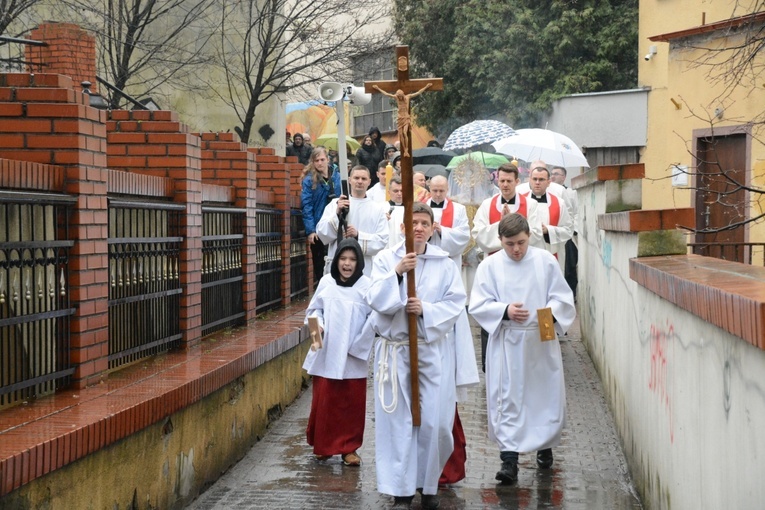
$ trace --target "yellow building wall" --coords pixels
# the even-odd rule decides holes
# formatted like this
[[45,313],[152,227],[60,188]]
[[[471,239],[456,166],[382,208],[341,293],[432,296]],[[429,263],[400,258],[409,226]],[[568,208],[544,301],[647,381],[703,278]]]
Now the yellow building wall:
[[[711,81],[708,67],[693,65],[708,52],[683,48],[677,44],[650,41],[649,37],[702,26],[702,19],[708,24],[728,19],[733,15],[736,2],[685,0],[676,1],[656,0],[642,0],[639,11],[639,85],[652,88],[648,98],[648,122],[647,145],[642,156],[647,178],[643,188],[643,206],[647,209],[693,206],[693,177],[689,176],[689,187],[673,187],[671,179],[673,165],[686,165],[691,173],[697,168],[693,152],[693,130],[723,128],[748,125],[755,115],[765,111],[765,75],[761,76],[755,85],[748,83],[738,87],[730,94],[725,94],[723,84]],[[765,189],[765,146],[762,142],[765,128],[754,126],[747,160],[749,185]],[[700,41],[705,46],[728,47],[741,41],[741,36],[725,37],[723,30],[696,36],[693,41]],[[750,225],[747,235],[748,241],[765,241],[765,225],[761,221],[759,225]],[[752,218],[762,213],[765,203],[754,194],[750,194],[751,204],[749,214]],[[658,52],[647,62],[643,57],[653,44]],[[723,108],[722,118],[715,118],[716,108]],[[760,65],[765,65],[765,53],[759,52]],[[739,8],[735,15],[742,15],[748,12]]]

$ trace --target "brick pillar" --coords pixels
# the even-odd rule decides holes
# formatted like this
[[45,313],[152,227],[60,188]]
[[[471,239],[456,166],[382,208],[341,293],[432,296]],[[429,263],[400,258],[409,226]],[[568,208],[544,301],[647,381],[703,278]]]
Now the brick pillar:
[[179,123],[177,113],[168,111],[134,111],[114,110],[109,113],[107,125],[107,139],[108,143],[107,164],[112,169],[170,178],[173,184],[173,201],[185,205],[186,211],[181,216],[180,235],[184,237],[181,253],[180,277],[183,290],[181,301],[180,324],[183,335],[182,342],[188,347],[199,342],[201,338],[202,210],[201,160],[200,137],[190,133],[186,125]]
[[81,81],[88,81],[92,83],[91,92],[97,92],[95,38],[83,29],[76,25],[67,23],[48,22],[40,25],[29,33],[28,37],[33,40],[46,42],[48,46],[25,46],[25,59],[36,64],[46,64],[42,69],[45,73],[60,74],[71,77],[73,81],[75,89],[79,91]]
[[70,253],[68,289],[72,304],[77,309],[71,321],[71,361],[75,366],[74,383],[77,388],[96,382],[108,365],[108,261],[107,248],[108,228],[105,112],[83,105],[84,95],[74,91],[71,79],[62,75],[17,73],[0,75],[0,158],[60,165],[64,170],[64,192],[78,197],[70,222],[70,238],[76,241]]
[[202,180],[206,183],[233,187],[235,194],[234,207],[245,208],[245,229],[242,252],[243,290],[243,305],[246,321],[256,319],[256,273],[257,269],[256,256],[256,171],[255,154],[247,150],[247,145],[239,141],[239,137],[233,133],[202,133]]
[[[289,193],[292,198],[292,205],[296,208],[301,208],[301,203],[302,183],[304,166],[298,162],[297,156],[291,156],[282,158],[289,174]],[[311,254],[311,248],[306,243],[307,279],[309,296],[314,292],[313,269],[313,260]]]
[[284,262],[282,268],[282,286],[281,290],[282,304],[287,306],[291,301],[291,271],[290,256],[291,238],[290,177],[290,166],[284,163],[285,158],[275,155],[275,150],[271,148],[251,148],[247,150],[256,154],[255,160],[257,164],[257,184],[259,188],[272,191],[274,196],[274,207],[282,211],[282,223],[281,227],[282,239],[281,255]]

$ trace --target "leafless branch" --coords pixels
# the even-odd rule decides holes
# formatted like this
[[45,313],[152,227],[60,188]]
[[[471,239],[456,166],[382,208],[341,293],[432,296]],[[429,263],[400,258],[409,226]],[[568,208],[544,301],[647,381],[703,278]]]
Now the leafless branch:
[[387,18],[388,8],[384,2],[369,0],[267,0],[260,2],[245,0],[230,0],[222,2],[216,62],[225,76],[220,83],[214,75],[209,75],[208,84],[221,100],[234,110],[241,124],[238,130],[244,141],[249,140],[257,108],[276,94],[289,89],[294,91],[331,77],[335,81],[347,81],[351,74],[350,63],[356,57],[381,51],[391,45],[391,32],[373,30]]
[[[198,68],[209,61],[203,50],[212,35],[205,21],[215,4],[213,0],[61,0],[60,5],[65,14],[76,19],[78,23],[96,34],[99,50],[99,73],[121,90],[129,90],[135,96],[147,95],[163,83],[180,81],[184,76],[198,72]],[[119,107],[121,99],[120,95],[112,95],[110,103],[113,108]]]

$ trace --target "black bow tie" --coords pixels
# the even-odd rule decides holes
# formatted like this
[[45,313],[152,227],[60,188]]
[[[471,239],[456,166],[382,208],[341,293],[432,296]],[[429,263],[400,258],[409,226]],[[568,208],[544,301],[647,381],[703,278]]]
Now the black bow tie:
[[532,197],[539,203],[547,203],[547,197],[546,193],[539,197],[537,197],[532,194]]
[[501,198],[501,203],[504,204],[509,204],[514,205],[515,203],[515,196],[509,200],[507,200],[503,198]]
[[439,203],[431,202],[431,208],[443,208],[444,204],[444,202]]

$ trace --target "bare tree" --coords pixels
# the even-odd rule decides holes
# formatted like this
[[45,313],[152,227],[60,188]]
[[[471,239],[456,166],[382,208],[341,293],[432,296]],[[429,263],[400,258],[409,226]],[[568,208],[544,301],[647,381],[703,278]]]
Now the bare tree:
[[[200,65],[206,64],[209,60],[203,49],[212,36],[206,21],[216,0],[61,0],[61,7],[69,14],[77,18],[79,23],[96,34],[99,53],[99,74],[121,91],[131,91],[133,95],[139,97],[148,94],[162,84],[168,82],[181,83],[185,77],[198,71]],[[110,108],[119,108],[125,99],[119,94],[111,92],[109,96]]]
[[0,0],[0,35],[14,35],[6,33],[11,25],[22,17],[22,15],[40,3],[40,0]]
[[[683,226],[694,234],[694,252],[742,261],[748,249],[750,258],[755,242],[746,242],[747,228],[765,222],[765,189],[762,184],[765,175],[754,175],[758,167],[754,165],[751,176],[746,170],[748,164],[742,144],[748,139],[761,147],[765,138],[765,106],[751,101],[752,94],[761,89],[765,66],[765,0],[735,1],[730,16],[726,21],[714,23],[709,30],[686,37],[670,41],[671,49],[676,59],[685,63],[687,69],[701,71],[706,75],[706,87],[717,92],[703,104],[690,104],[681,97],[680,100],[691,116],[705,126],[706,136],[697,137],[693,143],[687,139],[687,134],[676,133],[684,142],[692,163],[689,169],[675,166],[667,171],[667,180],[672,173],[685,172],[690,185],[683,188],[692,190],[696,217],[695,226]],[[738,118],[727,117],[727,112],[736,110],[735,103],[745,101],[754,104]]]
[[[682,47],[692,51],[695,56],[687,61],[690,68],[706,69],[709,84],[714,87],[719,87],[721,91],[713,101],[723,104],[729,102],[734,94],[739,94],[742,89],[751,92],[762,86],[760,82],[765,68],[765,0],[754,0],[750,2],[734,2],[733,10],[725,28],[709,37],[695,37],[676,43]],[[754,112],[750,122],[757,126],[754,131],[759,131],[759,126],[765,125],[765,104],[760,111]],[[723,35],[725,39],[725,44],[718,44]]]
[[209,83],[216,94],[235,111],[240,123],[236,130],[244,142],[249,141],[258,107],[280,92],[297,89],[309,97],[315,97],[315,92],[309,96],[304,87],[329,78],[333,81],[345,81],[351,76],[351,63],[353,59],[378,52],[391,45],[391,30],[378,30],[380,24],[387,23],[389,5],[378,0],[225,0],[222,4],[219,33],[220,40],[216,61],[223,71],[223,83]]

